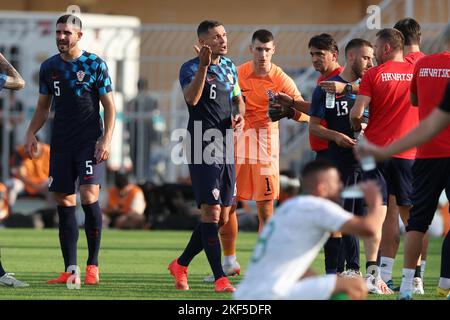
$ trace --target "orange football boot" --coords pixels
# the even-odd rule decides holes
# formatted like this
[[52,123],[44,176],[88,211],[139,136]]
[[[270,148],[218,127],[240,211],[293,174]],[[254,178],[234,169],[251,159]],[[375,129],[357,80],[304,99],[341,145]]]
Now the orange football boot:
[[173,277],[175,278],[175,283],[176,289],[181,290],[189,290],[188,282],[188,278],[187,267],[179,265],[177,259],[175,259],[169,264],[168,269]]
[[89,265],[86,267],[86,271],[84,283],[86,285],[95,285],[99,284],[99,271],[98,266],[94,265]]
[[229,281],[227,277],[224,276],[215,281],[215,292],[235,292],[236,290],[233,286]]
[[[70,276],[72,276],[72,273],[68,272],[62,272],[59,277],[47,281],[47,284],[66,284]],[[76,278],[75,279],[75,283],[77,283],[77,278],[79,282],[79,277],[78,277]]]

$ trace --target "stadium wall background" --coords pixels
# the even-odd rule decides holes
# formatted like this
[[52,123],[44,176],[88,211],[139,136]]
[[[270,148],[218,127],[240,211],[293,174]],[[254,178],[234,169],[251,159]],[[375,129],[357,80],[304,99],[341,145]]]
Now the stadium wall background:
[[[183,1],[175,0],[130,0],[126,1],[116,0],[19,0],[12,1],[0,0],[0,10],[41,11],[63,11],[70,5],[74,4],[80,6],[82,12],[136,16],[140,18],[142,23],[198,23],[205,19],[217,19],[226,24],[341,24],[356,23],[366,15],[366,10],[369,5],[378,3],[382,1],[366,0],[280,0],[276,2],[272,0],[247,1],[237,0],[228,0],[221,4],[212,5],[208,0]],[[426,0],[414,0],[414,17],[423,23],[430,10],[426,10],[429,5]],[[445,22],[439,14],[442,10],[446,12],[450,10],[448,1],[436,1],[432,6],[440,6],[439,10],[433,10],[432,16],[426,18],[436,22]]]

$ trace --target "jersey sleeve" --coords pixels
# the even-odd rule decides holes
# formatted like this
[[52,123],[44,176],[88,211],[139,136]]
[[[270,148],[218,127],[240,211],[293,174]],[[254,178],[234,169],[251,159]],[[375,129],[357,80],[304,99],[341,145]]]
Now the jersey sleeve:
[[372,70],[370,70],[366,72],[361,80],[361,83],[360,83],[358,95],[362,95],[373,98],[372,97],[373,95],[372,88],[374,87],[372,82],[372,72],[369,72]]
[[322,119],[326,118],[325,117],[325,91],[319,86],[317,86],[314,91],[313,93],[310,110],[310,116],[313,116]]
[[112,91],[112,83],[108,70],[106,63],[102,61],[97,69],[97,77],[96,84],[99,94],[99,96],[101,96],[108,93]]
[[[301,96],[301,94],[292,78],[283,72],[281,74],[281,86],[280,91],[292,97],[294,97],[294,99],[299,100]],[[310,120],[308,115],[298,110],[294,109],[295,113],[292,119],[298,122],[309,122],[309,119]]]
[[51,95],[51,89],[48,82],[47,82],[45,77],[46,69],[47,69],[45,65],[46,64],[41,64],[39,75],[39,93],[43,95]]
[[241,95],[241,90],[238,82],[237,81],[233,89],[232,94],[232,98],[237,97]]
[[195,76],[196,71],[193,64],[191,63],[187,63],[183,64],[180,70],[179,80],[182,88],[183,89],[188,85],[191,83]]
[[241,95],[241,91],[238,80],[238,74],[236,66],[235,66],[233,62],[232,67],[232,71],[233,75],[234,85],[232,93],[232,98],[233,98],[237,97]]
[[5,84],[6,83],[7,75],[3,73],[0,73],[0,91],[2,90]]
[[344,224],[353,217],[353,214],[345,210],[337,204],[332,202],[328,200],[324,200],[321,204],[321,208],[317,212],[315,223],[317,225],[325,230],[333,232],[339,231]]
[[443,99],[439,107],[442,111],[449,113],[450,113],[450,81],[447,85],[444,95]]
[[299,99],[301,95],[301,94],[296,85],[294,81],[288,75],[283,72],[282,75],[282,86],[280,91],[290,96],[296,98],[294,99]]

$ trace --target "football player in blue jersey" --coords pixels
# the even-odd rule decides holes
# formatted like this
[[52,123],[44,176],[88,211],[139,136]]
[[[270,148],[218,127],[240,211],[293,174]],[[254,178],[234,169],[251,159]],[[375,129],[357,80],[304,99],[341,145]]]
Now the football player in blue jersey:
[[187,246],[181,256],[171,262],[168,268],[175,279],[176,288],[180,290],[188,290],[187,273],[187,266],[197,254],[204,250],[214,275],[216,292],[232,292],[236,289],[231,285],[224,273],[221,263],[221,248],[218,233],[219,226],[227,222],[229,211],[234,201],[235,187],[234,141],[226,138],[231,129],[242,129],[244,124],[243,114],[245,106],[241,94],[238,82],[236,67],[230,59],[224,56],[227,52],[227,35],[223,24],[217,21],[206,20],[199,24],[197,31],[200,46],[195,46],[198,57],[188,61],[182,65],[180,72],[180,82],[189,113],[188,129],[191,139],[191,144],[188,157],[190,174],[197,204],[201,210],[201,222],[195,229]]
[[[346,64],[342,72],[338,75],[327,80],[345,83],[346,90],[340,94],[336,94],[335,103],[331,106],[327,106],[325,102],[326,92],[322,86],[316,87],[312,100],[310,113],[311,117],[310,128],[313,133],[319,137],[329,141],[329,152],[327,156],[335,163],[341,172],[343,183],[347,186],[358,183],[362,178],[362,170],[353,153],[353,147],[355,146],[358,133],[353,132],[349,118],[349,113],[357,97],[353,92],[352,84],[363,76],[368,69],[372,67],[373,51],[371,43],[363,39],[352,39],[346,46],[345,50]],[[381,294],[392,294],[392,292],[381,279],[378,271],[374,275],[369,271],[377,267],[377,255],[381,238],[381,228],[374,237],[364,241],[366,256],[366,263],[367,273],[365,277],[369,292]],[[344,248],[346,252],[347,270],[344,274],[350,276],[360,276],[359,265],[359,239],[353,236],[345,236],[344,241]],[[343,204],[345,209],[357,215],[363,215],[363,205],[360,199],[346,199]],[[326,128],[320,123],[323,118],[328,123]]]
[[[101,210],[98,201],[101,178],[105,162],[108,158],[115,120],[115,105],[113,97],[111,81],[106,64],[101,58],[94,54],[80,49],[78,43],[82,36],[82,21],[74,15],[63,15],[56,21],[56,43],[59,53],[53,56],[42,63],[39,76],[39,97],[36,109],[27,131],[25,149],[28,156],[32,159],[37,143],[35,136],[47,119],[52,103],[55,111],[51,142],[49,191],[54,193],[59,217],[59,237],[66,270],[55,279],[50,280],[46,283],[79,283],[80,279],[77,270],[77,254],[78,226],[75,213],[76,205],[76,183],[78,182],[82,206],[85,214],[85,230],[89,252],[84,283],[88,285],[99,284],[98,256],[100,245],[102,222]],[[104,106],[104,129],[100,113],[99,101]]]
[[[13,66],[8,62],[4,56],[0,52],[0,91],[4,88],[12,90],[19,90],[24,88],[25,82],[21,76]],[[26,287],[30,286],[27,283],[20,281],[15,278],[13,273],[7,273],[4,269],[2,265],[0,259],[0,286],[13,287]],[[8,210],[7,192],[0,192],[0,211]],[[1,184],[0,182],[0,186],[4,186]]]

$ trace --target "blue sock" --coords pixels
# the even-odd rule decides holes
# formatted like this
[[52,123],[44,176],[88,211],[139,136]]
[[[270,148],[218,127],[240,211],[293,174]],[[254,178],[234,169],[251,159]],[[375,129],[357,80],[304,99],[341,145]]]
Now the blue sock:
[[66,272],[69,265],[77,265],[77,244],[79,232],[75,213],[76,207],[74,206],[65,207],[61,206],[57,206],[57,208],[59,219],[59,234],[60,244],[64,260],[65,268]]
[[0,260],[0,277],[1,277],[6,274],[5,270],[4,270],[2,265]]
[[202,233],[202,241],[205,252],[211,268],[213,272],[215,280],[219,279],[225,275],[222,268],[221,261],[221,247],[218,232],[218,223],[201,223]]
[[85,214],[85,232],[87,240],[88,248],[88,256],[87,265],[94,265],[98,266],[98,256],[100,248],[102,225],[102,216],[100,207],[98,201],[94,203],[86,205],[82,205],[83,210]]
[[446,236],[444,240],[442,245],[441,258],[441,266],[440,277],[445,278],[450,278],[450,231],[449,231]]
[[360,251],[359,238],[353,235],[343,235],[342,240],[343,244],[342,245],[345,249],[345,255],[346,265],[347,269],[359,270],[360,268]]
[[182,265],[187,267],[195,256],[203,250],[202,236],[201,223],[199,223],[192,233],[190,240],[184,251],[180,257],[178,259],[178,264]]
[[325,268],[326,274],[336,274],[337,270],[338,260],[341,243],[342,238],[332,238],[330,237],[324,246],[325,260]]

